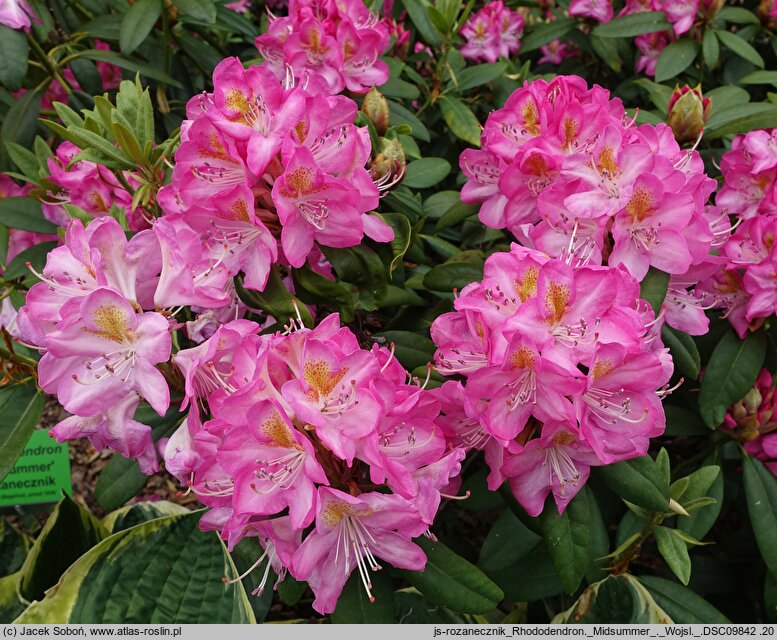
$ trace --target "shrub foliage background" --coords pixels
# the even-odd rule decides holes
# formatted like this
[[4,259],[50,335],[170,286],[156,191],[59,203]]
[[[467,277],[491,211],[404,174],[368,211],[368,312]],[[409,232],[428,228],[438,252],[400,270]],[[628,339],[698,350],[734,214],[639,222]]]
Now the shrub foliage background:
[[[484,226],[478,219],[479,205],[461,203],[461,151],[481,145],[481,125],[523,82],[573,73],[619,97],[637,124],[670,122],[680,143],[697,148],[707,174],[721,182],[720,162],[736,134],[777,127],[777,43],[772,3],[699,1],[685,19],[656,3],[654,10],[596,17],[564,2],[506,2],[524,21],[520,45],[479,62],[465,59],[465,24],[482,6],[477,2],[398,0],[388,13],[395,21],[390,49],[381,56],[390,78],[369,94],[342,89],[362,106],[355,124],[368,127],[372,149],[367,168],[398,178],[375,209],[395,235],[390,243],[367,239],[347,249],[321,243],[335,279],[324,278],[309,266],[273,268],[264,287],[244,287],[251,273],[237,276],[236,292],[271,332],[299,313],[300,323],[338,312],[364,346],[394,344],[396,360],[430,388],[440,387],[445,377],[427,367],[436,354],[429,330],[435,319],[452,310],[456,292],[482,278],[486,257],[510,248],[511,232]],[[666,327],[662,337],[674,360],[677,390],[664,401],[666,432],[650,441],[649,455],[598,467],[561,515],[550,497],[540,515],[530,517],[506,485],[489,492],[483,455],[473,450],[461,466],[463,501],[443,500],[429,539],[416,538],[428,559],[424,572],[389,567],[372,574],[372,604],[354,572],[330,617],[332,622],[677,622],[774,621],[777,617],[777,480],[766,463],[772,456],[764,436],[772,430],[774,385],[762,370],[777,373],[774,315],[768,314],[736,333],[723,310],[709,308],[709,331],[699,337]],[[5,377],[0,393],[0,479],[9,472],[39,420],[44,400],[36,385],[39,353],[13,339],[11,321],[68,222],[44,215],[46,207],[62,204],[67,216],[88,222],[95,214],[74,200],[52,199],[62,186],[52,182],[53,152],[66,140],[84,151],[79,157],[102,165],[131,201],[105,201],[103,211],[128,229],[127,210],[152,220],[160,215],[159,190],[171,180],[173,155],[181,143],[180,127],[191,97],[212,89],[212,71],[225,57],[238,56],[247,66],[262,62],[253,39],[269,30],[267,8],[282,16],[284,7],[251,5],[245,13],[209,0],[30,1],[31,26],[0,26],[0,167],[15,183],[0,201],[0,250],[6,339],[0,347]],[[220,578],[247,570],[262,553],[256,538],[246,538],[229,554],[215,533],[198,530],[198,516],[170,503],[130,503],[145,480],[138,463],[116,453],[95,487],[99,503],[111,513],[100,521],[67,497],[56,507],[34,541],[6,522],[0,532],[0,620],[34,622],[241,622],[320,619],[306,585],[289,578],[253,597],[265,565],[226,587]],[[152,427],[155,442],[170,436],[181,422],[176,395],[163,418],[142,404],[134,419]],[[653,267],[641,281],[641,296],[660,314],[670,277]],[[776,216],[768,174],[756,216]],[[698,87],[704,96],[676,89],[674,85]],[[763,443],[760,452],[742,445],[755,440]],[[24,246],[23,232],[38,234]],[[57,159],[63,171],[72,157]],[[292,278],[294,295],[282,280]],[[379,0],[369,9],[386,11]]]

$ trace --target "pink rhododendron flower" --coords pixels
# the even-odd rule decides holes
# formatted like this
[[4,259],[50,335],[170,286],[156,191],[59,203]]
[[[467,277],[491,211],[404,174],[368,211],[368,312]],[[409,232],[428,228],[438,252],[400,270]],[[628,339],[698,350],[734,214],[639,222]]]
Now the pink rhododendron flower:
[[26,0],[0,0],[0,24],[7,26],[13,29],[23,29],[28,31],[31,26],[31,19],[38,22],[38,20],[29,4]]
[[519,49],[524,23],[524,19],[522,15],[506,7],[501,0],[496,0],[487,4],[471,16],[461,30],[461,34],[467,42],[461,49],[463,57],[473,60],[485,60],[489,62],[494,62],[500,57],[509,57]]
[[[159,200],[166,213],[162,224],[154,225],[164,248],[163,286],[156,292],[159,306],[194,304],[205,309],[225,308],[233,293],[228,279],[243,271],[247,288],[264,290],[272,265],[280,261],[299,268],[317,254],[316,243],[337,248],[357,245],[365,235],[383,243],[393,239],[393,230],[378,217],[367,213],[378,206],[379,188],[364,166],[372,154],[368,130],[354,126],[356,103],[341,96],[329,96],[329,88],[320,76],[310,76],[304,84],[290,88],[280,83],[266,66],[245,69],[236,58],[227,58],[214,69],[214,93],[197,96],[186,106],[190,119],[184,123],[171,184],[161,190]],[[389,188],[396,180],[381,178],[381,188]]]
[[285,79],[289,69],[297,80],[304,79],[308,73],[318,74],[324,79],[333,94],[345,89],[364,94],[371,86],[384,84],[390,75],[386,63],[379,59],[389,46],[389,33],[386,25],[359,0],[315,2],[311,0],[290,0],[288,17],[271,16],[268,32],[256,38],[256,45],[268,66],[279,79]]
[[452,445],[484,449],[490,469],[489,488],[496,489],[508,477],[515,496],[532,516],[541,513],[547,494],[552,493],[560,512],[584,485],[589,468],[644,455],[650,439],[664,432],[665,422],[661,401],[672,373],[671,357],[661,344],[652,310],[640,299],[637,281],[620,268],[571,263],[513,244],[510,253],[494,253],[486,261],[483,281],[466,286],[454,302],[455,311],[440,316],[432,325],[431,335],[439,347],[436,357],[440,373],[464,375],[465,384],[449,382],[435,393],[441,403],[446,436]]
[[572,16],[587,17],[601,23],[611,20],[613,16],[612,0],[571,0],[569,7],[569,14]]

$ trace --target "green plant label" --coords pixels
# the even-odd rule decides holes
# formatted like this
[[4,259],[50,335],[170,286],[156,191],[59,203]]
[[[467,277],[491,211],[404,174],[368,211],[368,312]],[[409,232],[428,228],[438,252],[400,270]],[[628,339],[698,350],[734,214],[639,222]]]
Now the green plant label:
[[58,443],[48,436],[48,430],[35,430],[14,467],[0,483],[0,507],[16,505],[55,502],[62,498],[62,490],[72,496],[72,487],[70,475],[70,463],[67,445]]

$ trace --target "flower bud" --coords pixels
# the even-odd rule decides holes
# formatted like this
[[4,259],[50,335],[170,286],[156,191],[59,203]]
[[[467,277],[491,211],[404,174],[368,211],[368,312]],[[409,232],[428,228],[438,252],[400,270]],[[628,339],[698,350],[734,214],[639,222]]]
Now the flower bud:
[[750,389],[742,399],[730,407],[724,422],[724,426],[732,437],[743,442],[750,442],[773,429],[772,419],[775,403],[775,390],[772,377],[767,370],[763,370],[759,376],[754,387]]
[[378,135],[383,136],[386,132],[388,128],[390,115],[387,101],[381,92],[374,87],[372,87],[369,92],[365,95],[361,109],[374,125]]
[[761,0],[758,9],[758,14],[764,26],[768,29],[773,29],[777,28],[777,2],[774,0]]
[[374,181],[378,186],[379,190],[384,191],[399,183],[404,176],[406,164],[406,159],[403,147],[398,139],[391,139],[381,138],[381,144],[380,151],[372,162],[370,169],[370,173]]
[[712,22],[719,12],[725,3],[725,0],[702,0],[699,4],[699,10],[705,22],[708,23]]
[[667,120],[678,142],[690,142],[697,139],[709,116],[711,107],[711,100],[702,96],[700,84],[693,88],[685,85],[681,88],[677,84],[669,101]]

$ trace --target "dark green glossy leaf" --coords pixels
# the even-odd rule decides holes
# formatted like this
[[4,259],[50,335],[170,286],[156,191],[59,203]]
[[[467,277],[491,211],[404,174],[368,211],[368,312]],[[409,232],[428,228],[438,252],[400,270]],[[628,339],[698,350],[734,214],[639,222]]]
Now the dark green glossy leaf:
[[396,622],[394,610],[393,590],[390,576],[387,570],[370,572],[372,602],[368,596],[358,571],[353,571],[340,596],[335,610],[331,615],[332,622],[336,624],[390,624]]
[[481,547],[478,564],[487,571],[497,571],[518,561],[538,545],[541,539],[518,520],[511,510],[506,510],[493,525]]
[[406,168],[406,173],[403,183],[406,187],[416,189],[433,187],[440,183],[451,172],[451,164],[442,158],[433,158],[429,157],[413,161],[408,164]]
[[656,602],[672,619],[675,623],[686,624],[727,624],[731,622],[714,607],[691,590],[672,581],[654,576],[639,576],[638,580],[647,588]]
[[12,469],[28,442],[33,430],[39,421],[43,407],[44,399],[33,383],[21,385],[17,384],[0,388],[0,414],[3,418],[0,422],[0,482],[4,479]]
[[659,468],[651,457],[646,456],[596,468],[598,474],[615,494],[629,502],[654,512],[662,512],[667,510],[669,501],[669,487]]
[[697,57],[700,47],[699,43],[694,40],[686,39],[681,39],[666,46],[661,53],[657,62],[655,78],[656,82],[661,82],[677,76],[690,66]]
[[698,378],[700,371],[701,364],[700,355],[692,337],[686,333],[665,325],[662,329],[662,339],[666,347],[669,347],[675,366],[675,370],[680,372],[687,380],[694,380]]
[[754,457],[747,455],[743,455],[743,473],[745,497],[752,527],[755,538],[762,557],[769,571],[773,574],[777,574],[777,480],[770,470]]
[[494,609],[504,597],[502,590],[476,567],[439,542],[432,542],[425,538],[420,538],[415,541],[423,548],[427,556],[427,565],[423,572],[401,571],[406,579],[414,586],[430,601],[460,613],[485,613]]
[[667,291],[669,280],[669,274],[651,266],[640,285],[640,297],[647,301],[653,309],[655,314],[659,314]]
[[660,11],[650,11],[621,16],[599,25],[593,29],[592,34],[601,38],[626,38],[664,30],[672,28],[664,13]]
[[11,91],[17,91],[21,86],[27,73],[29,52],[29,46],[23,30],[16,30],[4,25],[0,25],[0,83]]
[[729,329],[715,348],[706,367],[698,399],[700,413],[707,427],[714,428],[723,422],[727,408],[741,399],[754,384],[764,362],[767,337],[764,331],[749,334],[741,341],[735,332]]
[[447,96],[442,96],[439,101],[440,108],[444,119],[452,133],[462,140],[476,147],[480,146],[481,127],[479,121],[470,108],[465,105],[461,100]]
[[530,33],[522,40],[519,53],[524,54],[533,51],[554,40],[562,38],[575,28],[577,22],[565,18],[561,18],[550,22],[541,23],[533,27]]

